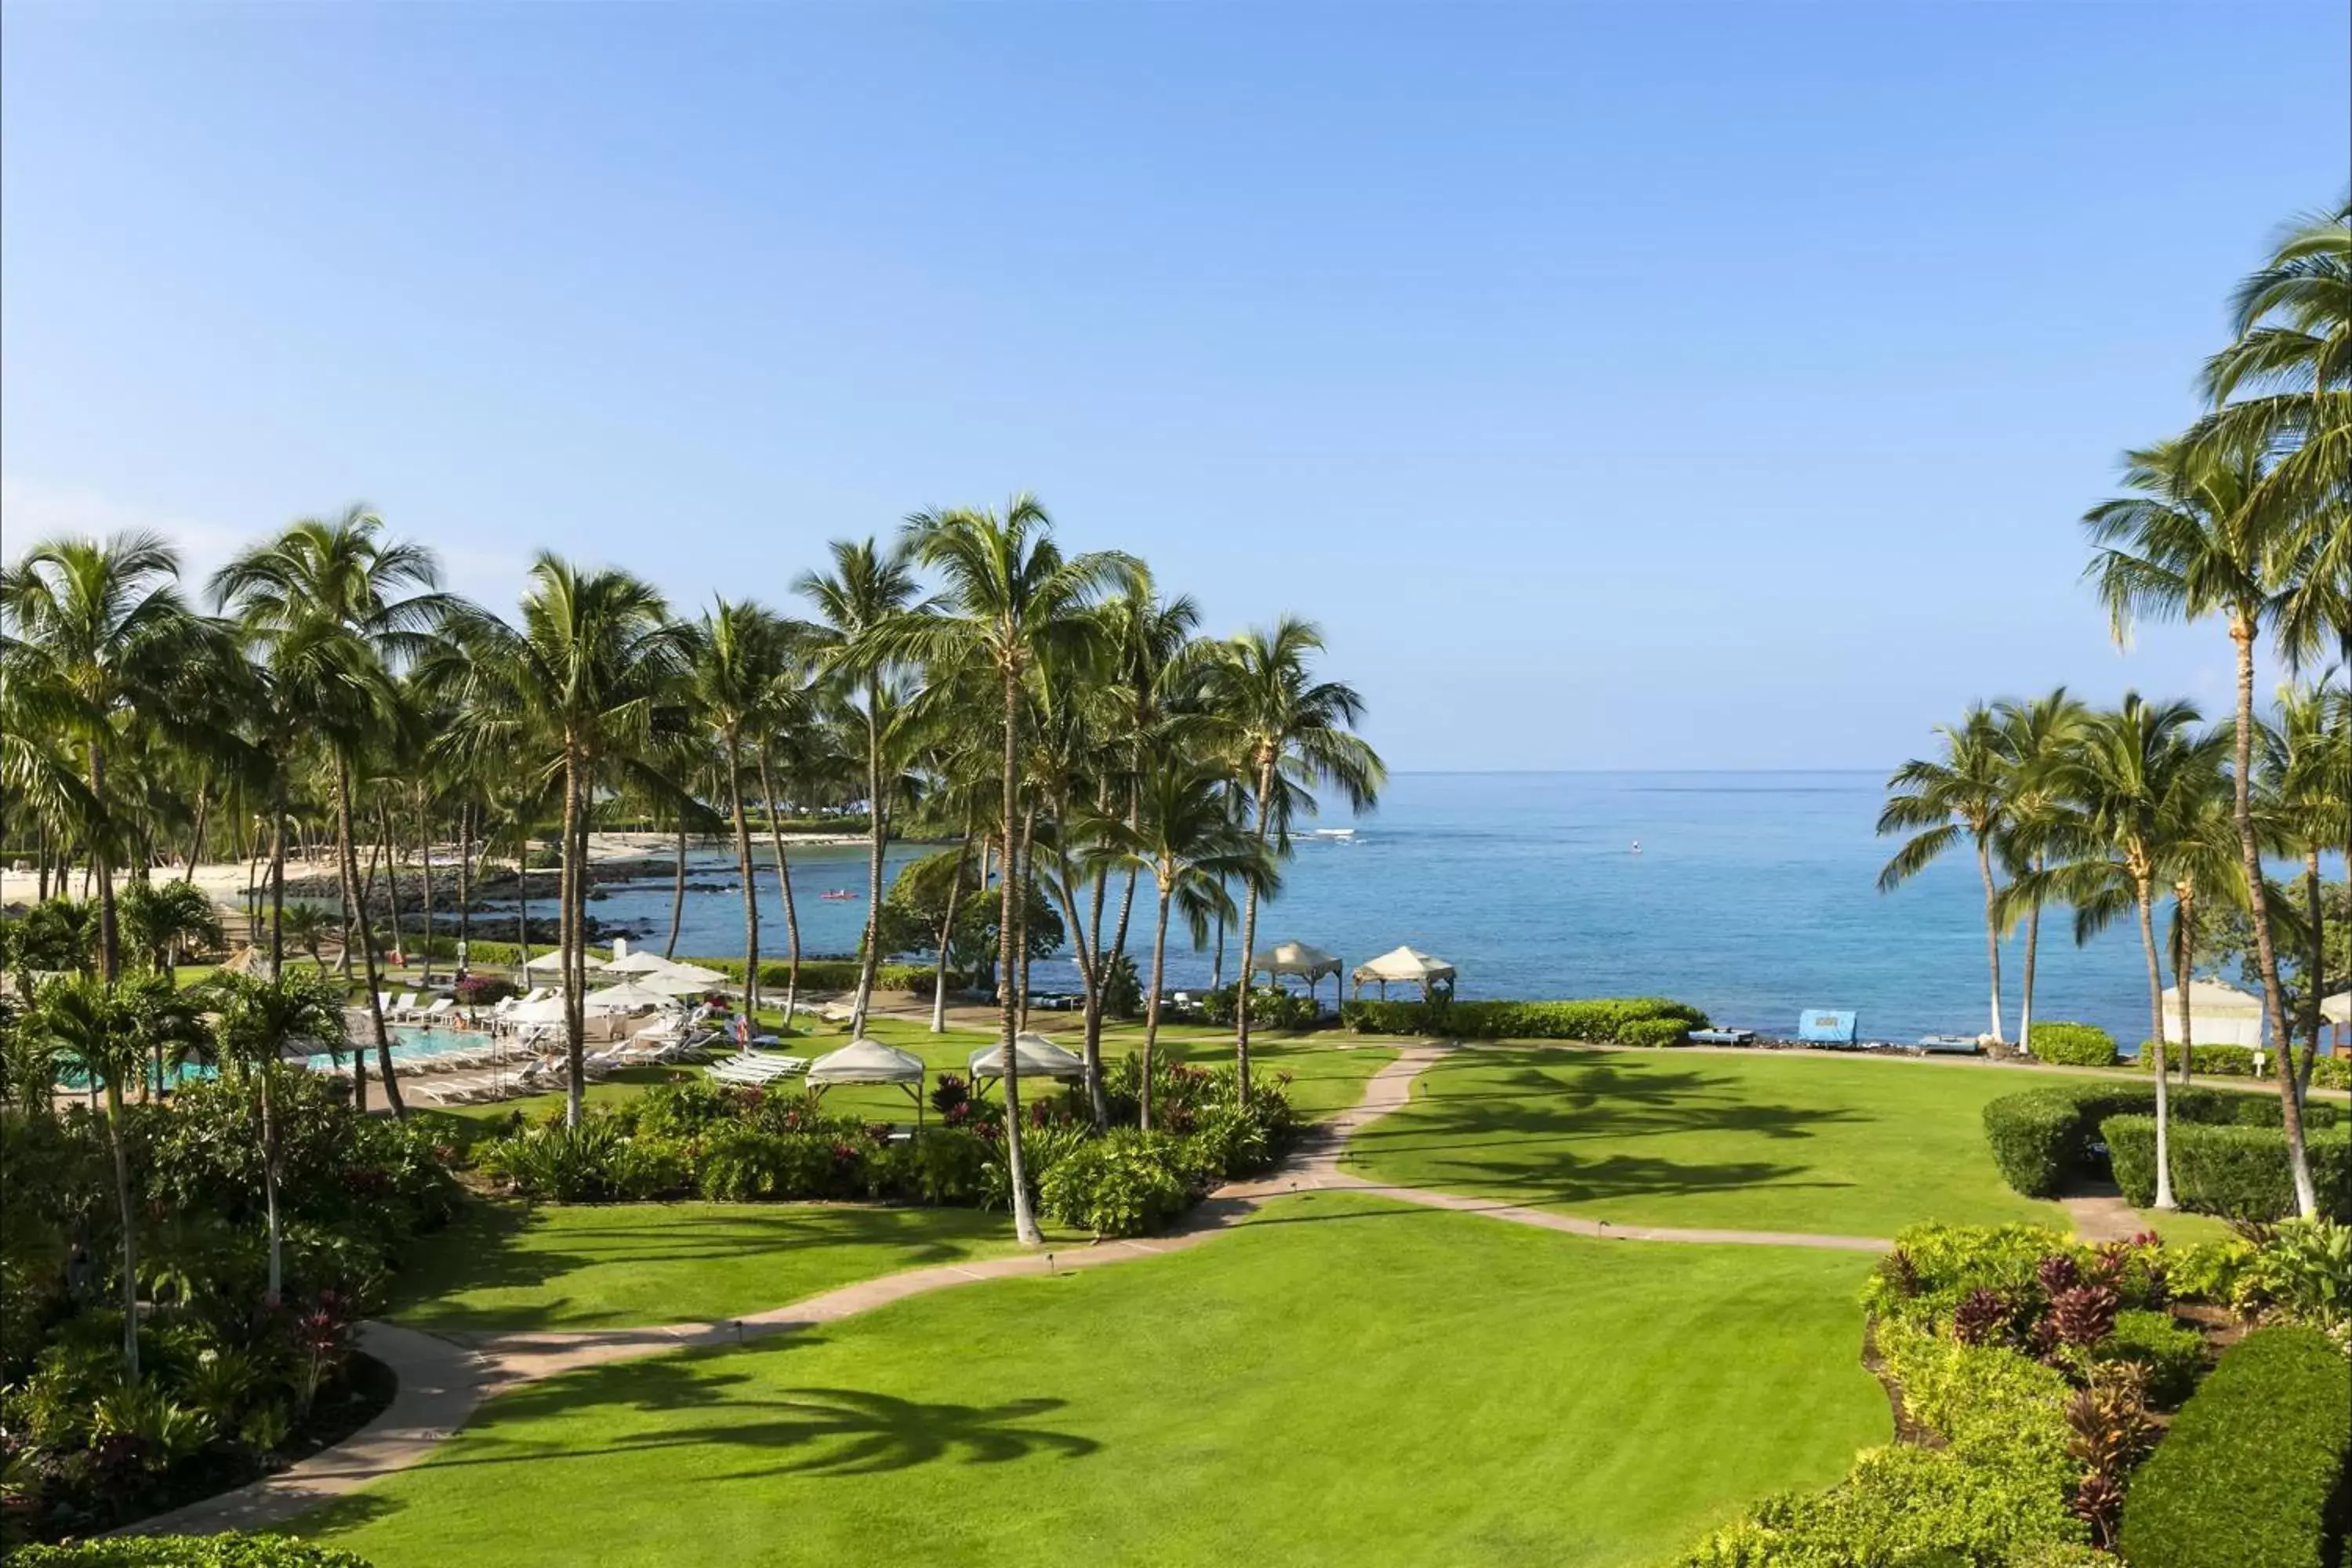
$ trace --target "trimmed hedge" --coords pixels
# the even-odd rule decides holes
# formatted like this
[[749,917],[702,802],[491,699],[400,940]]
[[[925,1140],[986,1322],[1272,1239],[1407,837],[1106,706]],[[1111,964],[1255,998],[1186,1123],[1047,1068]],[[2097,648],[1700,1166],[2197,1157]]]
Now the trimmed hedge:
[[[1987,1140],[1996,1163],[2012,1189],[2032,1198],[2057,1196],[2074,1179],[2103,1174],[2091,1145],[2101,1137],[2100,1125],[2111,1116],[2153,1115],[2155,1088],[2146,1083],[2078,1082],[2032,1089],[1990,1100],[1981,1113]],[[2168,1095],[2172,1121],[2213,1126],[2279,1126],[2281,1103],[2273,1095],[2176,1087]],[[2337,1125],[2343,1111],[2334,1104],[2315,1101],[2305,1106],[2306,1127],[2317,1130]]]
[[[2183,1208],[2240,1219],[2271,1221],[2296,1212],[2284,1130],[2275,1126],[2213,1125],[2176,1118],[2168,1132],[2175,1198]],[[2115,1178],[2128,1201],[2143,1208],[2154,1201],[2156,1188],[2155,1120],[2151,1115],[2113,1115],[2101,1121],[2101,1133],[2109,1147]],[[2306,1125],[2305,1147],[2323,1214],[2340,1222],[2352,1221],[2352,1128]]]
[[2135,1568],[2323,1568],[2331,1505],[2339,1496],[2352,1453],[2352,1367],[2326,1336],[2305,1327],[2279,1326],[2258,1330],[2231,1349],[2176,1417],[2167,1436],[2135,1479],[2128,1493],[2119,1544]]
[[2052,1064],[2087,1067],[2111,1067],[2117,1063],[2116,1043],[2108,1032],[2094,1026],[2070,1022],[2038,1022],[2032,1026],[2028,1045],[2032,1056]]
[[[1595,1044],[1654,1046],[1675,1043],[1680,1036],[1708,1024],[1707,1015],[1698,1008],[1665,998],[1643,997],[1546,1001],[1391,1002],[1355,1000],[1341,1005],[1341,1019],[1356,1033],[1444,1036],[1465,1039],[1566,1039]],[[1663,1022],[1679,1026],[1674,1039],[1655,1026]],[[1653,1026],[1634,1029],[1630,1038],[1624,1031],[1635,1024]]]
[[[2216,1044],[2196,1044],[2188,1048],[2188,1059],[2192,1075],[2252,1078],[2257,1076],[2253,1048],[2242,1046]],[[2170,1041],[2159,1047],[2155,1041],[2143,1041],[2134,1065],[2147,1071],[2161,1058],[2168,1068],[2177,1071],[2182,1060],[2182,1046]]]
[[368,1561],[350,1552],[277,1536],[255,1536],[233,1531],[213,1536],[170,1535],[102,1539],[61,1545],[28,1545],[15,1549],[7,1560],[20,1568],[371,1568]]

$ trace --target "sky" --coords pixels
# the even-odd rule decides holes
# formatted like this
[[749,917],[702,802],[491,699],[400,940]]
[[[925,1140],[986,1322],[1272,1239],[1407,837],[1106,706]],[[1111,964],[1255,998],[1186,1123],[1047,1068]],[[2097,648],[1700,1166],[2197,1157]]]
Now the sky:
[[13,0],[0,16],[0,529],[10,554],[51,532],[160,528],[204,571],[265,530],[361,500],[441,553],[455,588],[509,608],[536,549],[634,568],[689,610],[719,593],[782,604],[830,538],[891,533],[913,510],[1041,496],[1066,547],[1132,550],[1223,632],[1292,611],[1325,627],[1328,670],[1365,694],[1369,734],[1395,769],[1889,767],[1972,700],[2068,685],[2101,700],[2131,687],[2226,707],[2231,655],[2219,626],[2144,629],[2124,654],[2084,585],[2080,513],[2111,491],[2119,453],[2193,418],[2197,366],[2225,340],[2225,298],[2282,221],[2342,196],[2352,175],[2347,7],[2322,4],[861,5],[72,6]]

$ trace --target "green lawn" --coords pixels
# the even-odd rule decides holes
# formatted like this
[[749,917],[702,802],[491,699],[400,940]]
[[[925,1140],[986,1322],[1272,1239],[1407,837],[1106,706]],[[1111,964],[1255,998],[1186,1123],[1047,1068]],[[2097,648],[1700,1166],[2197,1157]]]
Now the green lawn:
[[658,1564],[1229,1564],[1521,1563],[1601,1568],[1657,1562],[1764,1491],[1825,1485],[1891,1427],[1885,1396],[1858,1363],[1860,1258],[1793,1249],[1631,1247],[1328,1193],[1289,1199],[1197,1250],[1076,1274],[981,1284],[907,1300],[803,1337],[722,1352],[670,1355],[573,1374],[496,1401],[427,1464],[309,1515],[296,1526],[389,1567]]
[[413,1327],[440,1332],[646,1326],[719,1320],[787,1304],[844,1284],[914,1267],[966,1260],[1013,1249],[1008,1216],[967,1209],[689,1203],[534,1207],[487,1200],[471,1205],[457,1224],[422,1244],[402,1269],[390,1318]]
[[1556,1208],[1612,1222],[1889,1237],[1916,1220],[2066,1223],[2058,1205],[2021,1198],[2004,1184],[1985,1145],[1979,1119],[1985,1101],[2020,1088],[2016,1075],[1903,1060],[1503,1047],[1465,1049],[1421,1075],[1410,1106],[1358,1131],[1348,1157],[1351,1169],[1381,1180]]

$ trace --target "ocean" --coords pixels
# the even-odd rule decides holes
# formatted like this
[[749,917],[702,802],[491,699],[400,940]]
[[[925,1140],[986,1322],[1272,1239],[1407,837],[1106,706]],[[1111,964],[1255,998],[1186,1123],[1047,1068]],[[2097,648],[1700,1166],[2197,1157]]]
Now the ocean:
[[[1300,837],[1281,896],[1260,911],[1260,945],[1298,939],[1358,963],[1404,942],[1457,965],[1462,998],[1666,994],[1704,1006],[1719,1023],[1787,1035],[1808,1006],[1857,1010],[1864,1037],[1908,1041],[1925,1033],[1980,1033],[1989,1024],[1980,887],[1972,857],[1956,854],[1888,895],[1875,890],[1875,877],[1897,842],[1874,834],[1885,774],[1875,772],[1412,773],[1392,777],[1378,809],[1359,818],[1328,816],[1314,826],[1353,829],[1349,838]],[[2035,1015],[2103,1026],[2129,1049],[2148,1034],[2145,973],[2135,927],[2126,921],[2077,948],[2066,910],[2044,913]],[[851,952],[865,918],[864,900],[824,901],[824,890],[864,888],[864,850],[807,847],[791,855],[805,952]],[[689,893],[678,952],[730,956],[743,946],[740,891]],[[670,883],[667,874],[608,888],[594,914],[661,941],[668,931]],[[784,936],[772,868],[761,847],[762,952],[781,957]],[[1189,951],[1180,927],[1171,931],[1171,985],[1205,985],[1211,957]],[[2015,1035],[2022,931],[2004,944],[2004,1027]],[[735,884],[731,854],[696,857],[692,879]],[[1075,965],[1062,959],[1035,966],[1040,989],[1076,989]],[[1129,951],[1149,969],[1149,889],[1139,897]],[[891,869],[925,850],[893,847]],[[1229,935],[1227,978],[1237,964],[1238,930]]]

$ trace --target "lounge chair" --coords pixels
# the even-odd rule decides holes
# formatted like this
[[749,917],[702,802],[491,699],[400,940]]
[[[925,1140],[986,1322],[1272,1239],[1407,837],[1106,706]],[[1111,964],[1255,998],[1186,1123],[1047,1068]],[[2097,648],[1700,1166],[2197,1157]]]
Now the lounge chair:
[[413,1014],[423,998],[422,993],[407,993],[400,995],[397,1000],[387,1008],[385,1015],[388,1021],[398,1021],[404,1020]]
[[414,1015],[415,1021],[422,1023],[436,1020],[449,1013],[455,1006],[454,999],[446,997],[434,1000]]
[[756,1086],[771,1083],[805,1070],[809,1058],[749,1051],[712,1065],[709,1069],[709,1077],[732,1084]]
[[389,991],[381,991],[376,994],[376,1001],[379,1011],[388,1017],[396,1013],[395,994]]
[[1756,1038],[1754,1030],[1737,1028],[1707,1028],[1691,1031],[1688,1037],[1692,1043],[1706,1045],[1746,1046]]

